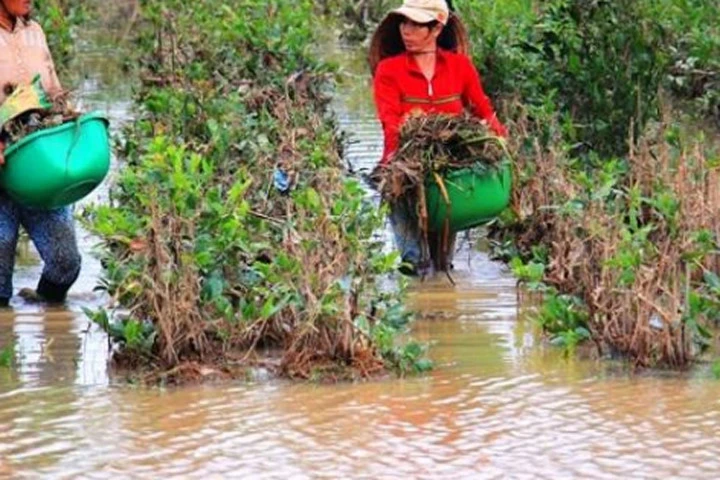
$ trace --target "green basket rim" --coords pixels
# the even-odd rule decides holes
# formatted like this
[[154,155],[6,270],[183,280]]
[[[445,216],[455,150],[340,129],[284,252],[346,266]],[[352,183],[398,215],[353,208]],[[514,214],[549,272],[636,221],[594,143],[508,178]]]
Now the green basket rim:
[[[460,169],[449,170],[440,175],[446,179],[452,179],[476,172],[475,168],[469,167],[458,168]],[[503,174],[508,172],[512,173],[512,161],[504,160],[499,163],[494,171],[487,170],[485,173],[490,174]],[[433,175],[428,175],[425,180],[425,183],[431,185],[436,185]]]
[[51,128],[39,130],[23,138],[19,141],[9,146],[5,152],[5,156],[8,160],[12,154],[19,149],[37,138],[49,135],[51,135],[70,128],[74,128],[79,123],[84,123],[91,120],[101,120],[105,122],[106,126],[109,126],[109,121],[106,115],[99,111],[94,111],[82,115],[76,119]]

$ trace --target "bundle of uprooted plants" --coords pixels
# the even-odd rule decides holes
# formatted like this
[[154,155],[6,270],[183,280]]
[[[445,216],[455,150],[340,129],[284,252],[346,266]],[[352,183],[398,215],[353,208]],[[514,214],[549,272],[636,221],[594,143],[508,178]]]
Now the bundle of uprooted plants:
[[[438,254],[441,258],[434,258],[436,268],[446,269],[448,263],[446,258],[449,253],[443,244],[443,239],[448,237],[447,232],[428,232],[428,213],[425,194],[425,186],[427,182],[437,183],[449,209],[450,203],[442,176],[449,171],[468,168],[478,170],[496,169],[506,156],[507,152],[503,141],[489,130],[484,121],[467,114],[461,116],[443,115],[422,115],[410,116],[401,129],[399,148],[388,165],[376,171],[375,178],[384,201],[392,205],[402,201],[405,205],[414,206],[419,227],[425,238],[425,247],[429,244],[428,237],[432,233],[440,235]],[[430,249],[423,248],[426,257]]]
[[[37,131],[58,126],[67,122],[77,119],[81,114],[74,109],[69,101],[69,91],[64,91],[51,99],[52,104],[49,109],[41,109],[29,111],[20,115],[4,124],[0,133],[0,137],[8,144],[12,144]],[[5,94],[11,94],[13,90],[7,90],[7,86]]]

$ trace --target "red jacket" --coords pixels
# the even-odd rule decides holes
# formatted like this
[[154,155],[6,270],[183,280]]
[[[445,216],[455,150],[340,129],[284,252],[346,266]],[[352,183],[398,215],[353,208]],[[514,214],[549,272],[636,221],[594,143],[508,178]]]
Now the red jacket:
[[384,151],[381,163],[387,163],[392,153],[398,148],[400,127],[409,113],[418,110],[423,112],[461,114],[466,106],[477,116],[485,120],[496,134],[506,137],[507,131],[497,118],[491,103],[482,87],[480,76],[469,58],[465,55],[439,49],[434,77],[428,82],[413,57],[405,53],[382,60],[378,65],[374,76],[373,85],[376,108],[384,131]]

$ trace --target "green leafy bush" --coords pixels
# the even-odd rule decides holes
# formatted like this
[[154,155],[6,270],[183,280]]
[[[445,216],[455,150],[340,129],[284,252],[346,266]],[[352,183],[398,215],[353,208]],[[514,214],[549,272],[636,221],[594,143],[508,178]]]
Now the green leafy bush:
[[[423,364],[421,352],[396,345],[397,334],[406,331],[408,322],[399,301],[402,291],[383,292],[379,281],[397,265],[397,254],[384,254],[375,233],[383,224],[385,214],[368,201],[360,182],[343,175],[340,138],[326,108],[334,70],[311,55],[315,6],[310,0],[292,3],[243,0],[230,8],[220,0],[191,5],[179,0],[145,2],[143,25],[137,36],[143,85],[137,96],[140,115],[127,132],[124,150],[127,160],[111,193],[112,203],[89,210],[87,224],[105,242],[103,287],[132,320],[118,326],[102,320],[102,325],[123,348],[120,355],[151,344],[150,356],[167,369],[183,362],[210,359],[221,362],[250,361],[262,351],[279,351],[281,373],[290,377],[311,378],[328,365],[346,369],[352,375],[369,376],[388,367],[406,371]],[[143,330],[152,324],[154,333]]]

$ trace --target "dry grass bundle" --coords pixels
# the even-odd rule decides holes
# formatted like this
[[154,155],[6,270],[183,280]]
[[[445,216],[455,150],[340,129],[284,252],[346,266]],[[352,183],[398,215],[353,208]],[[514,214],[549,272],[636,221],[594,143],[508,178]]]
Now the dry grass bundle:
[[419,115],[410,117],[400,131],[400,147],[389,165],[376,173],[379,181],[379,189],[385,200],[391,203],[411,192],[415,192],[418,186],[424,182],[427,176],[433,173],[441,174],[449,170],[468,168],[485,168],[497,166],[507,156],[503,140],[490,132],[484,121],[467,114],[462,116],[444,115]]
[[[428,211],[425,194],[425,183],[429,179],[437,183],[449,206],[450,202],[442,176],[448,171],[469,168],[476,170],[497,168],[508,155],[503,139],[490,132],[485,123],[467,113],[461,116],[447,115],[420,115],[410,117],[403,126],[400,133],[400,147],[388,166],[377,169],[373,175],[384,200],[392,205],[401,202],[415,207],[418,224],[424,238],[423,257],[432,256],[436,258],[422,258],[421,262],[426,263],[432,260],[436,269],[446,271],[449,266],[450,247],[452,236],[447,218],[442,232],[429,232],[428,221]],[[437,248],[430,248],[430,234],[437,234],[438,242]]]
[[[50,109],[44,110],[38,110],[27,112],[11,120],[4,125],[0,134],[7,144],[12,144],[33,133],[45,129],[55,127],[78,118],[81,114],[72,107],[69,101],[70,91],[64,91],[52,98],[52,105]],[[13,89],[6,85],[4,91],[12,93]]]

